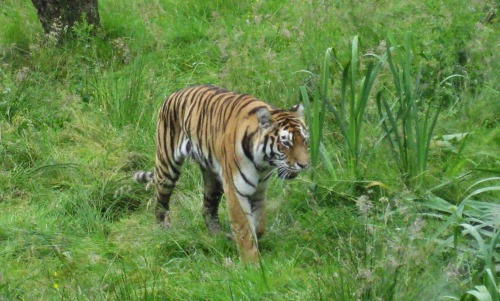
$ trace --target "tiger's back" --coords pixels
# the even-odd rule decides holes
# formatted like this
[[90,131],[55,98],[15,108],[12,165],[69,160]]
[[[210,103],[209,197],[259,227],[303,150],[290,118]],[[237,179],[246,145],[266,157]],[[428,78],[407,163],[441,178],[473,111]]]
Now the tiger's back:
[[[243,261],[253,261],[258,257],[257,237],[263,234],[265,227],[264,201],[269,173],[276,168],[281,178],[293,178],[309,164],[307,152],[307,132],[300,113],[301,107],[297,106],[289,110],[278,110],[250,95],[231,92],[212,86],[193,86],[173,93],[165,101],[159,109],[156,140],[156,163],[153,177],[156,188],[157,209],[156,218],[166,227],[170,227],[169,210],[169,200],[185,158],[189,157],[198,162],[202,171],[204,186],[203,216],[210,231],[214,233],[219,232],[218,207],[223,191],[226,196],[232,231]],[[135,179],[145,179],[151,176],[137,173]]]
[[[195,86],[181,90],[170,95],[161,107],[158,118],[157,137],[157,152],[167,151],[167,154],[163,153],[157,154],[157,156],[167,157],[174,154],[174,158],[178,161],[184,157],[191,157],[204,167],[220,173],[220,162],[227,159],[229,154],[223,152],[232,150],[226,146],[233,146],[240,136],[237,129],[244,127],[253,132],[257,129],[258,125],[253,114],[258,110],[264,108],[271,111],[272,107],[248,94],[239,94],[211,86]],[[176,144],[180,149],[173,149]],[[225,144],[226,148],[221,147]]]

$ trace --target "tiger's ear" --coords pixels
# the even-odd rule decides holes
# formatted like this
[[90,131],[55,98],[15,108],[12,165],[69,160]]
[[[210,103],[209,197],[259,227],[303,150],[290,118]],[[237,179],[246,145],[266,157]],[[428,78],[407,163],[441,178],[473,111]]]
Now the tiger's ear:
[[304,107],[302,103],[300,103],[290,108],[290,111],[296,113],[299,118],[304,119]]
[[256,111],[257,117],[259,123],[259,127],[262,129],[266,129],[270,127],[272,123],[271,119],[271,115],[268,109],[264,107],[260,108]]

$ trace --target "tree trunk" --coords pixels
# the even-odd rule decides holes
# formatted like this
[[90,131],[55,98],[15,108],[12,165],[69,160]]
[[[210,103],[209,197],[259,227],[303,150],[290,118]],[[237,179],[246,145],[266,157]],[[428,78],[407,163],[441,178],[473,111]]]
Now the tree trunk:
[[68,33],[71,33],[71,28],[75,23],[83,21],[92,26],[92,31],[100,26],[100,20],[98,10],[98,0],[31,0],[37,11],[38,17],[44,29],[45,33],[54,36],[59,40],[67,36]]

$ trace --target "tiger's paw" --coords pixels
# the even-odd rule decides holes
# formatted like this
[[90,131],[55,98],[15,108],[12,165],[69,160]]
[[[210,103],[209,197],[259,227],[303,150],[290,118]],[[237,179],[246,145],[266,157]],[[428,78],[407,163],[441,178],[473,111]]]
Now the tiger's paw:
[[221,226],[219,221],[217,220],[219,219],[212,218],[208,216],[204,216],[205,223],[211,234],[211,235],[215,235],[221,231]]
[[157,221],[161,226],[161,227],[165,229],[169,229],[171,226],[170,216],[169,216],[168,212],[157,212],[156,216],[157,220]]
[[161,224],[162,228],[167,229],[171,228],[171,223],[169,218],[165,218],[163,222]]
[[228,240],[234,241],[234,237],[232,233],[228,232],[227,233],[226,231],[225,236]]

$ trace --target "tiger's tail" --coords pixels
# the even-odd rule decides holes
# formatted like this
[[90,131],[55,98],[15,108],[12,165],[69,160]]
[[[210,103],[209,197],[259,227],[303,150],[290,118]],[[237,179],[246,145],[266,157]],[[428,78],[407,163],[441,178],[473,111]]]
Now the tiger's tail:
[[148,184],[153,183],[154,179],[154,172],[148,171],[138,171],[134,174],[133,178],[136,182],[141,183]]

